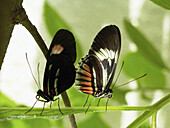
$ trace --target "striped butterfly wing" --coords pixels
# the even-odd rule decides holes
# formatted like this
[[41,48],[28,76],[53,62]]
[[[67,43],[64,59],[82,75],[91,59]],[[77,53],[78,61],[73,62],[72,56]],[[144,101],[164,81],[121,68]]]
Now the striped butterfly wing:
[[46,94],[53,99],[53,97],[60,94],[72,86],[75,80],[75,74],[76,74],[75,70],[74,63],[76,59],[76,45],[75,40],[72,33],[67,30],[62,29],[58,31],[54,37],[49,49],[48,54],[46,66],[44,74],[44,78],[43,85],[44,93]]
[[[95,38],[90,50],[89,51],[88,55],[80,62],[80,65],[77,72],[77,83],[76,85],[80,87],[80,91],[84,93],[90,94],[96,97],[103,97],[109,90],[109,88],[113,80],[114,75],[119,56],[121,45],[120,33],[118,27],[114,26],[115,25],[111,25],[105,27],[99,32]],[[87,71],[85,67],[86,66],[89,70],[88,74],[89,73],[91,75],[84,75]]]

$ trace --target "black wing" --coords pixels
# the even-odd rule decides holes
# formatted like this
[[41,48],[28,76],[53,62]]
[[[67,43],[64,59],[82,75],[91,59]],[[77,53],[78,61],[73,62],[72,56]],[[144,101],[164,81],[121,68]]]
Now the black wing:
[[[82,92],[94,95],[101,92],[107,92],[113,80],[114,75],[120,52],[121,47],[121,43],[120,32],[118,28],[114,25],[109,25],[111,26],[107,26],[102,29],[95,38],[90,50],[89,51],[88,55],[80,62],[80,66],[77,72],[77,86],[80,86],[80,89]],[[85,75],[85,68],[82,66],[87,65],[86,67],[88,66],[90,75],[88,76]],[[85,80],[84,77],[81,76],[86,76],[86,79],[90,77],[91,77],[90,81]],[[85,83],[81,83],[84,82],[85,81]]]
[[72,86],[75,80],[75,74],[76,74],[75,70],[74,63],[76,59],[76,45],[74,37],[72,33],[67,30],[61,29],[55,35],[51,44],[48,52],[48,56],[45,70],[44,77],[43,86],[45,94],[47,94],[51,96],[55,96],[58,95]]

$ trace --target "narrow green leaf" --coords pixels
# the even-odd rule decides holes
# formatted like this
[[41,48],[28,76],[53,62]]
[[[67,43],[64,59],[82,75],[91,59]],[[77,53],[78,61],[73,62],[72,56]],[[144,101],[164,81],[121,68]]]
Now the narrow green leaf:
[[141,87],[141,88],[154,89],[164,89],[166,85],[166,80],[164,72],[159,68],[143,57],[139,52],[134,52],[136,53],[130,53],[124,56],[124,62],[125,62],[123,70],[125,73],[127,75],[131,77],[135,78],[147,73],[147,76],[138,80],[139,83],[140,81]]
[[165,64],[158,51],[154,48],[152,44],[138,29],[131,24],[129,20],[125,19],[124,21],[124,25],[128,35],[132,41],[136,44],[140,53],[147,59],[151,62],[159,67],[166,69],[168,69],[168,68]]
[[76,37],[73,30],[72,31],[71,27],[62,17],[56,10],[52,8],[48,2],[49,1],[45,1],[44,3],[43,12],[44,20],[48,31],[52,38],[54,36],[56,32],[60,29],[66,29],[72,32],[75,37],[76,42],[77,56],[77,60],[78,62],[83,55],[82,50],[82,48],[79,41]]
[[123,105],[121,104],[126,105],[127,105],[127,102],[125,96],[126,98],[126,94],[130,91],[129,90],[125,90],[115,89],[113,87],[113,96],[111,100],[113,100],[115,102],[116,100],[119,104]]
[[46,25],[47,28],[49,32],[52,37],[55,35],[56,31],[58,31],[60,29],[66,29],[71,30],[70,26],[65,22],[65,21],[56,10],[52,8],[48,2],[49,1],[45,1],[44,3],[44,7],[43,14]]
[[152,2],[166,9],[170,10],[170,0],[151,0]]
[[0,91],[0,107],[13,107],[18,105],[12,100],[6,96]]

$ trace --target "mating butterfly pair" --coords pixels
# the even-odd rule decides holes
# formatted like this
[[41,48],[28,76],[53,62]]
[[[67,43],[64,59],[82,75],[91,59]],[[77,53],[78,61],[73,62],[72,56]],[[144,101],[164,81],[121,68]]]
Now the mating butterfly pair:
[[[121,43],[120,32],[118,28],[114,25],[110,25],[103,28],[96,36],[89,52],[81,61],[76,73],[74,63],[76,59],[76,49],[75,40],[71,32],[67,30],[62,29],[58,31],[54,37],[49,49],[48,54],[46,66],[44,75],[43,88],[43,92],[40,88],[37,92],[37,96],[36,97],[37,101],[43,101],[45,106],[47,102],[59,100],[59,98],[54,98],[72,86],[75,82],[80,91],[89,95],[93,95],[96,98],[102,98],[106,97],[111,98],[113,92],[110,87],[112,83],[120,53]],[[28,112],[33,108],[35,104],[34,105]],[[59,107],[60,112],[63,114],[60,109]],[[44,107],[41,113],[42,114]],[[39,99],[42,98],[43,100]],[[75,81],[76,78],[76,83]]]

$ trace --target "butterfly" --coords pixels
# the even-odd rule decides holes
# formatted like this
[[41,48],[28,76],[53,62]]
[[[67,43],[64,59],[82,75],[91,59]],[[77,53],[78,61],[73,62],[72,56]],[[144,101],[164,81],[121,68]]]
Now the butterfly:
[[[45,105],[45,103],[54,101],[58,100],[59,102],[59,97],[57,97],[57,96],[71,87],[75,81],[76,72],[75,69],[74,63],[76,59],[76,43],[73,34],[69,31],[64,29],[60,29],[55,35],[53,39],[49,49],[48,52],[47,60],[44,74],[43,85],[43,90],[39,89],[37,92],[36,99],[37,99],[33,106],[30,110],[25,113],[27,113],[33,108],[37,101],[41,101],[44,102],[44,106],[42,111],[40,115],[41,115],[44,109]],[[60,109],[60,107],[59,106],[59,111],[63,114]]]
[[[99,98],[99,99],[108,97],[108,99],[112,97],[113,90],[112,92],[111,85],[113,80],[117,65],[119,57],[121,46],[121,37],[120,32],[118,27],[114,25],[110,25],[105,27],[99,32],[95,38],[87,55],[84,58],[83,57],[79,63],[78,68],[76,74],[76,87],[83,93],[94,96],[95,97],[94,99],[89,106],[90,106],[95,99],[95,98]],[[106,104],[106,110],[107,108],[107,102]],[[88,100],[86,100],[85,105],[87,101]],[[86,111],[87,112],[88,108]]]

